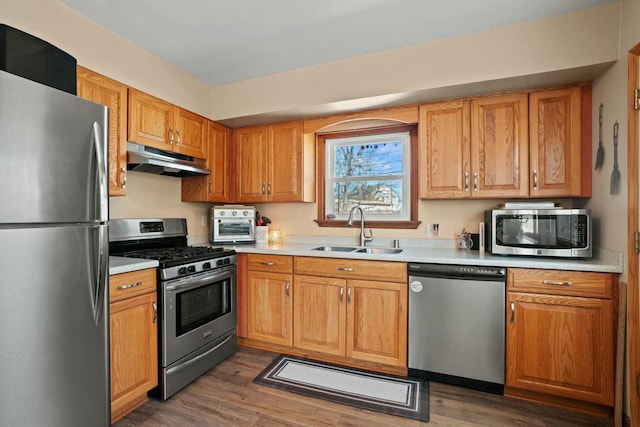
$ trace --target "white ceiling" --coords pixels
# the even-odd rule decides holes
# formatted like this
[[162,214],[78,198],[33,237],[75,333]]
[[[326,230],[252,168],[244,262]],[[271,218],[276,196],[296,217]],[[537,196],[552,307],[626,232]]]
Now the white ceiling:
[[81,13],[202,80],[214,86],[313,65],[525,22],[608,3],[614,0],[270,0],[60,0]]

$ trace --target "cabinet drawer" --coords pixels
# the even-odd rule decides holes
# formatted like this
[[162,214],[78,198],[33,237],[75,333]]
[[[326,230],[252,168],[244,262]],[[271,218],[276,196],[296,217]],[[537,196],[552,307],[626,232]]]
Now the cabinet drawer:
[[406,263],[399,262],[379,261],[367,261],[351,259],[327,258],[303,257],[294,257],[294,269],[296,274],[358,279],[367,279],[380,281],[399,282],[406,283],[407,279],[407,268]]
[[509,291],[528,292],[547,294],[586,297],[605,298],[612,298],[614,275],[607,273],[530,269],[526,269],[508,268],[507,287]]
[[109,276],[110,302],[118,301],[124,299],[156,291],[156,269],[152,268],[126,273]]
[[290,256],[260,254],[248,254],[248,269],[252,270],[285,273],[292,273],[292,257]]

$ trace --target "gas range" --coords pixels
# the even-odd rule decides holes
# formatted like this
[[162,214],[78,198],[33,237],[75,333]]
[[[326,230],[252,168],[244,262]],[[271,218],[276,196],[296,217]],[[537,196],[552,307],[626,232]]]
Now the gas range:
[[160,280],[168,280],[188,276],[231,265],[236,263],[235,251],[220,247],[198,246],[187,246],[186,220],[179,218],[169,219],[119,219],[110,221],[110,254],[125,257],[158,260],[160,267]]

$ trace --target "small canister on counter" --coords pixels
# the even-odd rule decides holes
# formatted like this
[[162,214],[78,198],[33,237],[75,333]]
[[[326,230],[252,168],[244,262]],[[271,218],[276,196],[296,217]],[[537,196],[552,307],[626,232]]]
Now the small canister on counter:
[[255,243],[258,244],[268,244],[269,226],[264,225],[262,226],[256,226],[255,228],[256,232],[255,237]]

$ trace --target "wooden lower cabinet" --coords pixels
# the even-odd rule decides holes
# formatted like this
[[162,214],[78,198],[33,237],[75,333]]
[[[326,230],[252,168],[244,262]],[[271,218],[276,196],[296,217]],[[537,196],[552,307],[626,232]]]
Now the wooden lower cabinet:
[[506,374],[505,395],[603,415],[607,415],[614,404],[615,325],[616,306],[614,301],[615,277],[611,274],[545,270],[509,269],[507,287],[507,319]]
[[406,375],[407,359],[407,302],[406,263],[303,257],[293,257],[293,270],[290,257],[248,254],[245,273],[241,271],[239,288],[239,294],[246,293],[244,308],[239,308],[240,318],[246,318],[246,340],[240,339],[243,344],[344,364]]
[[110,276],[110,361],[111,383],[111,413],[112,423],[117,421],[147,401],[147,392],[158,385],[158,368],[156,275],[155,268]]
[[255,254],[248,254],[248,271],[246,275],[246,302],[248,309],[245,314],[247,321],[247,338],[267,343],[291,347],[293,338],[292,321],[293,294],[291,268],[291,256],[275,256]]

